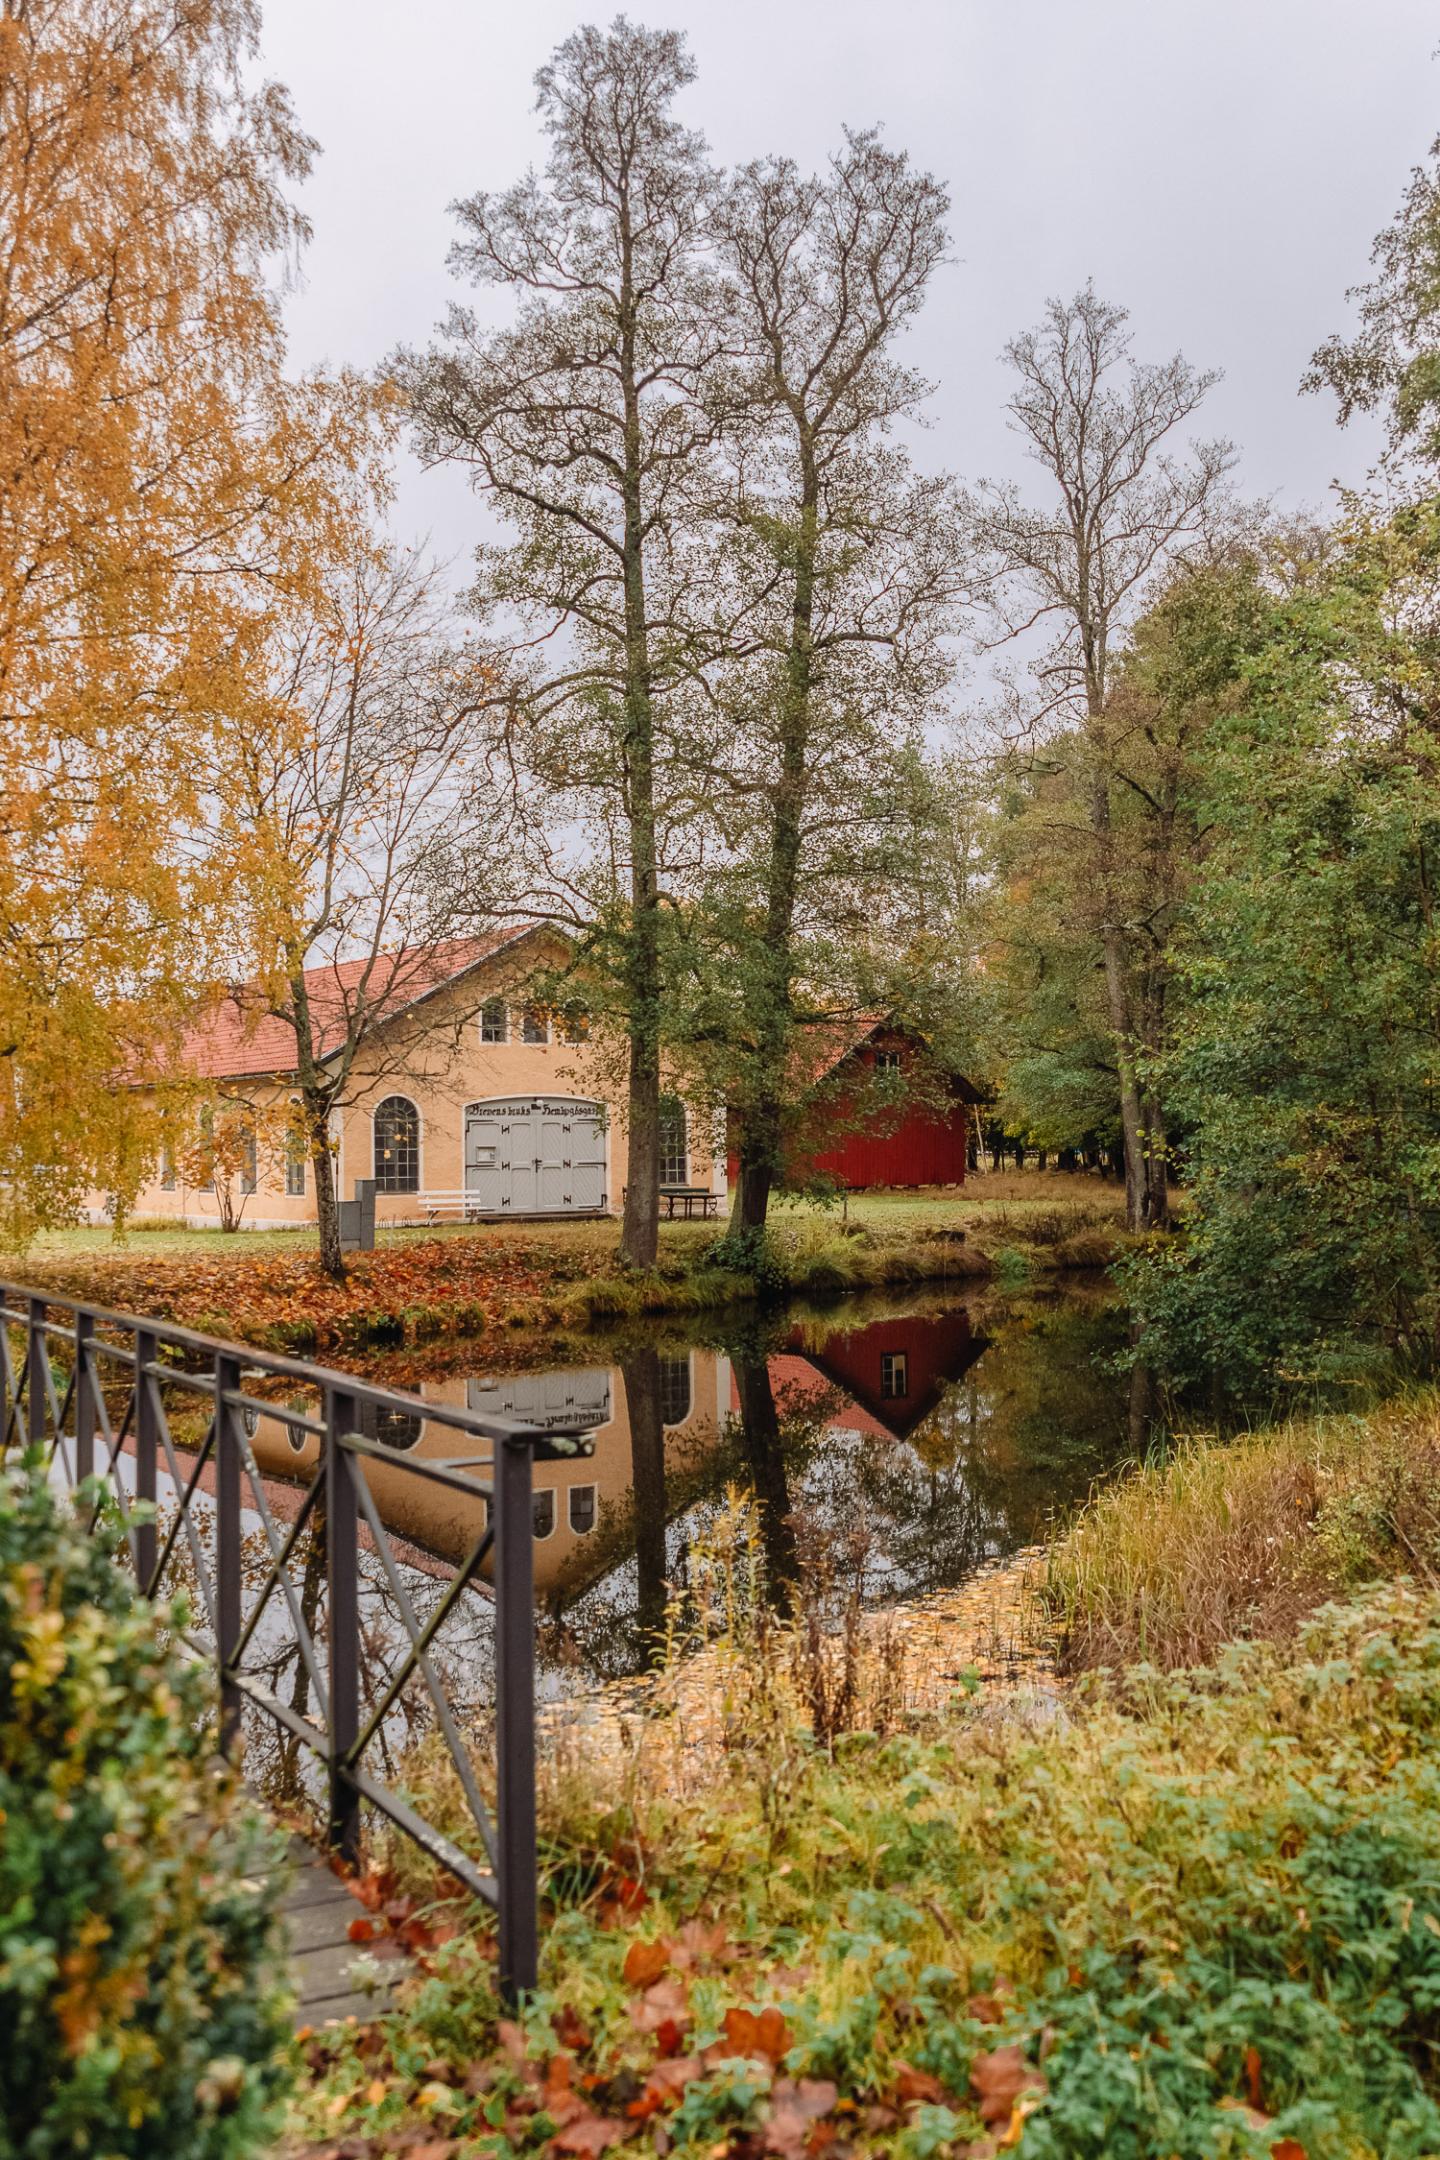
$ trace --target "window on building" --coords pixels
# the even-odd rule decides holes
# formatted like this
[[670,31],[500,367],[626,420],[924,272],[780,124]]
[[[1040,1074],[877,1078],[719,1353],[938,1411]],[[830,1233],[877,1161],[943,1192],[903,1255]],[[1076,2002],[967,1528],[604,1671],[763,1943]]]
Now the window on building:
[[908,1354],[904,1352],[882,1352],[880,1363],[880,1392],[882,1399],[893,1400],[904,1399],[908,1394]]
[[556,1519],[555,1492],[550,1489],[536,1490],[533,1496],[533,1523],[535,1540],[547,1539],[554,1531]]
[[526,1044],[543,1044],[549,1041],[549,1032],[547,1016],[541,1008],[532,1005],[524,1008],[522,1019],[522,1039]]
[[419,1116],[415,1105],[405,1097],[393,1096],[381,1101],[374,1114],[374,1174],[377,1192],[407,1193],[419,1190]]
[[508,1039],[507,1012],[504,1000],[498,997],[485,1001],[481,1011],[481,1042],[488,1044],[504,1044]]
[[[285,1191],[288,1197],[303,1197],[306,1189],[306,1137],[298,1122],[298,1118],[287,1127],[285,1142]],[[292,1116],[297,1116],[297,1106],[292,1106]]]
[[258,1174],[257,1137],[253,1119],[248,1117],[240,1136],[239,1184],[242,1194],[252,1194],[257,1190]]
[[662,1420],[667,1427],[679,1426],[688,1418],[692,1406],[690,1360],[688,1356],[658,1358],[659,1390]]
[[901,1068],[901,1053],[894,1049],[880,1049],[875,1053],[875,1069],[881,1072],[898,1072]]
[[173,1143],[167,1138],[162,1142],[159,1179],[161,1189],[165,1191],[175,1191],[177,1184],[177,1176],[175,1156]]
[[683,1187],[689,1183],[688,1132],[685,1106],[677,1097],[667,1096],[661,1102],[659,1134],[659,1182],[662,1187]]
[[562,1038],[565,1043],[572,1046],[578,1045],[588,1041],[590,1033],[590,1019],[587,1013],[580,1011],[572,1011],[566,1015],[563,1023]]
[[568,1502],[568,1512],[570,1528],[575,1535],[583,1535],[593,1531],[596,1522],[597,1504],[597,1489],[594,1484],[570,1487]]
[[379,1444],[398,1450],[411,1450],[419,1443],[423,1429],[423,1420],[417,1414],[383,1406],[374,1406],[374,1437]]

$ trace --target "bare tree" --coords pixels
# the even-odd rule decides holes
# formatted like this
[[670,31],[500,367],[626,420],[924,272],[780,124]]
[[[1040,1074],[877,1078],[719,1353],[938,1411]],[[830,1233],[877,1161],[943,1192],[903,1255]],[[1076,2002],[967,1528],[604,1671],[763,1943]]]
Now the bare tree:
[[1160,585],[1190,553],[1203,549],[1221,511],[1234,448],[1226,441],[1175,442],[1219,376],[1195,370],[1179,355],[1156,365],[1132,359],[1126,311],[1103,302],[1088,283],[1071,301],[1050,301],[1042,324],[1011,342],[1004,354],[1020,380],[1008,408],[1059,500],[1036,507],[1015,484],[980,484],[969,500],[969,525],[1001,642],[1050,629],[1053,638],[1031,672],[1038,695],[1016,710],[1018,727],[1033,742],[1071,730],[1083,758],[1087,815],[1095,847],[1096,891],[1108,1017],[1116,1048],[1129,1222],[1134,1228],[1167,1220],[1166,1138],[1158,1102],[1142,1102],[1131,972],[1132,925],[1126,913],[1127,880],[1111,813],[1118,779],[1105,725],[1112,674],[1130,628]]
[[739,1170],[732,1229],[760,1227],[783,1163],[793,1088],[792,1051],[807,1020],[828,1022],[861,981],[855,957],[872,945],[914,832],[908,819],[921,721],[949,670],[943,647],[957,585],[956,525],[948,482],[918,477],[890,430],[919,410],[930,387],[893,352],[944,255],[947,199],[939,183],[868,133],[853,133],[822,175],[805,177],[789,159],[758,160],[735,175],[716,214],[720,255],[733,286],[737,343],[744,355],[727,420],[729,561],[742,633],[724,693],[741,714],[721,792],[730,792],[731,854],[710,888],[722,894],[727,950],[709,966],[729,985],[720,1061],[736,1127]]
[[466,956],[454,943],[480,927],[473,875],[453,867],[489,837],[475,792],[476,670],[448,639],[436,571],[416,556],[383,552],[365,556],[328,582],[320,606],[292,624],[277,662],[291,719],[287,728],[235,737],[225,803],[234,848],[236,905],[243,908],[250,965],[245,983],[232,993],[246,1019],[278,1019],[294,1039],[293,1077],[315,1190],[322,1266],[337,1279],[343,1274],[331,1133],[332,1116],[351,1100],[362,1049],[367,1086],[389,1071],[407,1072],[436,1046],[435,1028],[456,1026],[454,1005],[429,1028],[394,1027],[395,1017],[447,981]]
[[473,604],[510,657],[502,751],[517,781],[588,823],[592,862],[614,889],[598,905],[604,932],[595,949],[612,952],[628,1043],[629,1156],[621,1251],[630,1264],[650,1265],[657,1250],[660,1109],[662,821],[671,730],[696,658],[684,607],[698,567],[692,545],[695,480],[711,431],[695,392],[718,353],[713,290],[703,268],[703,234],[714,184],[701,139],[674,121],[670,103],[694,75],[682,37],[616,21],[609,30],[578,29],[536,78],[550,149],[545,183],[532,173],[503,195],[478,194],[457,207],[464,231],[451,260],[464,275],[515,294],[519,309],[512,327],[487,332],[467,308],[452,308],[445,342],[424,355],[399,355],[393,370],[408,394],[422,456],[464,465],[512,529],[510,541],[480,548]]

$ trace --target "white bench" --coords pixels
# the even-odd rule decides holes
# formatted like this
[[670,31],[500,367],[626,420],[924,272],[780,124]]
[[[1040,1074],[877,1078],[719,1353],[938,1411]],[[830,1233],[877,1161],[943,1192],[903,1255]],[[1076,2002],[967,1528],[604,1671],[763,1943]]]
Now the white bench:
[[425,1191],[414,1196],[418,1207],[422,1210],[427,1223],[433,1223],[443,1217],[452,1216],[459,1220],[479,1220],[482,1212],[478,1199],[474,1193],[463,1190],[453,1191]]

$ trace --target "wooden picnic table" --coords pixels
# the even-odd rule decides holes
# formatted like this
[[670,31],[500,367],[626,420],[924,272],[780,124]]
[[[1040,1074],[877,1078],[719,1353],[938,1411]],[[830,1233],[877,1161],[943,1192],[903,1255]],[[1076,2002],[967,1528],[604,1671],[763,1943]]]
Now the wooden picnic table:
[[660,1202],[668,1219],[674,1219],[678,1213],[688,1220],[698,1215],[705,1218],[717,1216],[719,1196],[711,1189],[700,1187],[661,1187]]

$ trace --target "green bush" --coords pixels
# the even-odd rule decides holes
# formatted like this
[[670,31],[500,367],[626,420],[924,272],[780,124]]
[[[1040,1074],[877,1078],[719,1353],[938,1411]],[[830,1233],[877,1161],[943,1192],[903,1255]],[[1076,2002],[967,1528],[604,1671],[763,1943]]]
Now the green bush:
[[242,1813],[235,1779],[214,1763],[207,1676],[165,1643],[166,1614],[142,1601],[116,1556],[117,1528],[108,1518],[92,1538],[51,1493],[33,1464],[0,1477],[0,2160],[93,2155],[108,2160],[238,2160],[268,2139],[283,2075],[286,2022],[271,1905],[244,1871],[259,1855],[260,1826]]
[[[513,2076],[514,2027],[494,2087],[471,2080],[496,2016],[492,1961],[467,1930],[435,1954],[431,1977],[374,2042],[339,2029],[324,2042],[298,2128],[324,2137],[342,2100],[348,2129],[384,2136],[444,2111],[446,2135],[518,2155],[549,2155],[553,2120],[533,2107],[543,2067],[562,2049],[579,2051],[573,2081],[613,2123],[605,2144],[616,2156],[653,2154],[653,2119],[626,2111],[657,2068],[671,2079],[661,2116],[672,2160],[703,2160],[717,2150],[803,2154],[793,2114],[774,2114],[779,2079],[828,2081],[839,2139],[868,2160],[958,2160],[1008,2150],[1036,2160],[1434,2160],[1440,2134],[1440,1600],[1403,1582],[1309,1616],[1290,1645],[1241,1644],[1186,1676],[1132,1668],[1121,1688],[1092,1685],[1046,1721],[981,1703],[959,1720],[881,1742],[859,1734],[832,1756],[787,1737],[790,1782],[778,1825],[762,1791],[780,1759],[775,1720],[733,1707],[707,1783],[691,1746],[684,1795],[668,1794],[641,1757],[610,1782],[583,1759],[547,1799],[553,1894],[569,1898],[544,1937],[541,1989],[523,2014],[533,2092]],[[730,2012],[764,2004],[783,2014],[787,2051],[775,2064],[734,2060]],[[672,1959],[654,2014],[631,1961],[640,1943]],[[663,2011],[684,2019],[685,2074],[652,2026]],[[759,1655],[731,1670],[731,1688],[766,1686]],[[981,2110],[1010,2064],[1014,2105]]]

